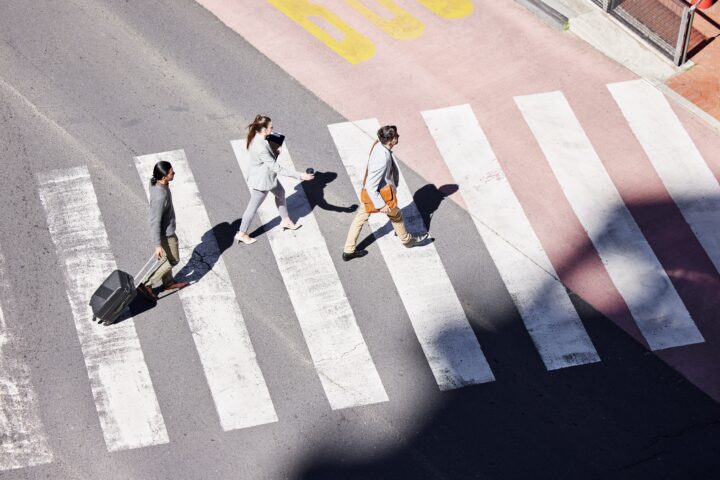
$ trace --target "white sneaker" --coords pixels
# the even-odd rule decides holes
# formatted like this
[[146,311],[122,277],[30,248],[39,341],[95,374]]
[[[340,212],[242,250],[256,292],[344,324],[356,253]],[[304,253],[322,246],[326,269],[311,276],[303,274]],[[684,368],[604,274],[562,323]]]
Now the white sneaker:
[[427,233],[423,233],[421,234],[412,236],[411,241],[407,242],[408,243],[402,244],[407,248],[411,248],[424,245],[423,241],[424,242],[429,239],[429,234]]
[[237,234],[233,237],[238,243],[242,243],[248,245],[255,243],[257,240],[254,238],[247,236],[249,235],[243,235]]

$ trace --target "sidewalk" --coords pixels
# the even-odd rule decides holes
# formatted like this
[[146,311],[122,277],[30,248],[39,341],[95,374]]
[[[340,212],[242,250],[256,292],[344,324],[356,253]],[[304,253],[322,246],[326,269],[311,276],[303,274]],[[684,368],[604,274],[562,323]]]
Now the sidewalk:
[[[691,59],[695,65],[690,69],[668,80],[666,85],[716,119],[720,120],[720,39],[717,38],[720,34],[720,29],[716,25],[720,25],[720,3],[716,3],[712,7],[696,14],[694,22],[694,26],[708,38],[716,38],[712,42]],[[702,14],[710,18],[710,22],[703,18]]]
[[606,55],[657,86],[666,94],[720,131],[720,38],[720,3],[697,13],[692,25],[711,41],[682,67],[677,67],[669,60],[640,39],[612,17],[604,12],[589,0],[541,0],[547,5],[568,18],[568,30]]

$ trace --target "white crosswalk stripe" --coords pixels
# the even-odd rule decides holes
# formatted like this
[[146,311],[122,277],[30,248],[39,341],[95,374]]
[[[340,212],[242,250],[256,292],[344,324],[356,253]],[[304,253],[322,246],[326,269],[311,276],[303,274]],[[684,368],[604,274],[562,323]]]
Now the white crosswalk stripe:
[[661,92],[642,79],[611,84],[607,86],[672,198],[716,268],[720,273],[720,237],[717,233],[720,229],[720,185],[685,129]]
[[7,262],[0,248],[0,470],[9,470],[53,462],[53,453],[49,445],[43,424],[39,415],[37,395],[31,381],[29,367],[19,356],[16,347],[17,341],[3,309],[13,305],[14,295],[7,274]]
[[[590,238],[615,286],[622,296],[651,349],[655,350],[703,342],[703,338],[663,269],[628,210],[564,96],[560,91],[526,96],[515,97],[515,101],[544,153],[569,202]],[[605,225],[613,225],[610,230]]]
[[[40,197],[65,280],[66,288],[107,450],[118,451],[170,442],[132,318],[106,328],[92,323],[88,300],[93,291],[116,266],[88,169],[77,167],[38,174]],[[433,140],[460,189],[459,193],[547,369],[552,370],[602,361],[599,356],[507,178],[470,105],[461,105],[421,112]],[[704,339],[620,196],[562,92],[515,97],[516,104],[544,154],[567,199],[652,350],[702,343]],[[184,151],[177,150],[135,157],[135,165],[147,195],[153,165],[162,159],[171,162],[178,173],[172,186],[181,256],[186,261],[175,278],[193,281],[193,286],[178,292],[223,430],[227,431],[279,421],[206,210]],[[268,198],[258,210],[259,221],[271,226],[266,234],[330,407],[340,409],[380,403],[389,399],[353,311],[305,192],[297,180],[279,177],[287,193],[290,216],[303,225],[298,231],[284,231],[274,223],[278,216],[274,202]],[[372,215],[369,224],[439,389],[448,390],[496,380],[433,244],[406,250],[393,235],[386,215]],[[715,234],[720,217],[719,184],[663,95],[641,80],[607,85],[610,92],[672,197],[716,267],[720,272],[720,242]],[[0,257],[0,471],[52,462],[54,456],[45,433],[29,371],[12,348],[13,338],[2,309],[12,301],[5,258]],[[358,189],[379,124],[375,119],[327,125],[352,184]],[[402,175],[398,195],[408,229],[416,233],[426,229]],[[232,146],[241,170],[247,175],[247,153],[243,140],[232,140]],[[296,169],[286,147],[278,161],[289,169]]]
[[94,398],[107,448],[114,451],[167,443],[169,440],[132,318],[107,328],[103,328],[92,322],[92,312],[87,303],[95,290],[116,267],[87,167],[77,167],[38,174],[40,198],[45,210],[50,234],[55,245],[65,278],[67,293],[83,353]]
[[274,422],[278,420],[270,395],[260,368],[226,267],[190,167],[183,149],[135,157],[136,167],[147,195],[154,165],[160,160],[169,161],[177,173],[172,185],[173,201],[177,219],[177,232],[181,259],[189,259],[176,275],[176,279],[194,282],[192,286],[180,291],[179,295],[215,404],[222,428],[226,431]]
[[[369,224],[376,237],[381,251],[437,383],[442,391],[470,385],[493,381],[494,377],[444,268],[435,247],[431,244],[421,248],[407,249],[391,234],[386,215],[379,214],[370,216]],[[379,126],[376,119],[329,125],[330,132],[353,184],[357,186],[361,185],[370,149]],[[399,207],[403,209],[406,225],[410,232],[420,232],[425,230],[421,216],[412,202],[412,196],[401,174],[400,185],[398,191]]]
[[[328,399],[333,410],[387,401],[388,398],[336,271],[326,244],[303,189],[295,179],[279,176],[279,180],[286,191],[290,216],[298,219],[302,226],[299,230],[283,232],[279,226],[269,229],[267,235],[285,285],[308,346],[310,353]],[[247,176],[248,168],[248,155],[244,140],[234,140],[232,146],[243,173]],[[258,211],[258,215],[263,224],[267,224],[279,216],[273,201],[267,198]],[[289,170],[296,170],[286,146],[279,158],[279,163]]]
[[[568,296],[510,185],[469,104],[422,112],[425,121],[449,169],[460,188],[460,194],[467,205],[473,220],[509,292],[515,303],[544,363],[549,370],[596,362],[600,359]],[[463,132],[459,138],[457,132]]]

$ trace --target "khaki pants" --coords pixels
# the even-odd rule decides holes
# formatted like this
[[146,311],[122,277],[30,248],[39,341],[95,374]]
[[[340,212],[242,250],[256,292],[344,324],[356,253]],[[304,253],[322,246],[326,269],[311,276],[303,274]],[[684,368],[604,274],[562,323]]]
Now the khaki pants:
[[[358,238],[362,228],[367,221],[370,215],[365,208],[364,204],[360,203],[359,209],[350,227],[344,248],[344,253],[354,253]],[[413,238],[407,231],[403,219],[402,212],[399,208],[391,209],[387,215],[397,236],[403,244],[409,243]]]
[[164,254],[157,268],[144,284],[147,286],[152,288],[153,285],[161,281],[163,285],[167,286],[173,282],[172,267],[178,264],[179,260],[178,238],[174,234],[167,237],[161,237],[161,246],[164,250]]

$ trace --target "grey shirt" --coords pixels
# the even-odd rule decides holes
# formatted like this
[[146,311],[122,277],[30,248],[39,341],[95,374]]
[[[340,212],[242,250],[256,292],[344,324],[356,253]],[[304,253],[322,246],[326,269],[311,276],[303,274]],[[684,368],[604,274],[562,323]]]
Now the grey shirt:
[[168,187],[157,184],[149,188],[150,196],[150,210],[149,214],[150,226],[153,243],[156,247],[161,245],[161,237],[166,237],[174,234],[176,227],[176,219],[172,199],[172,195]]

